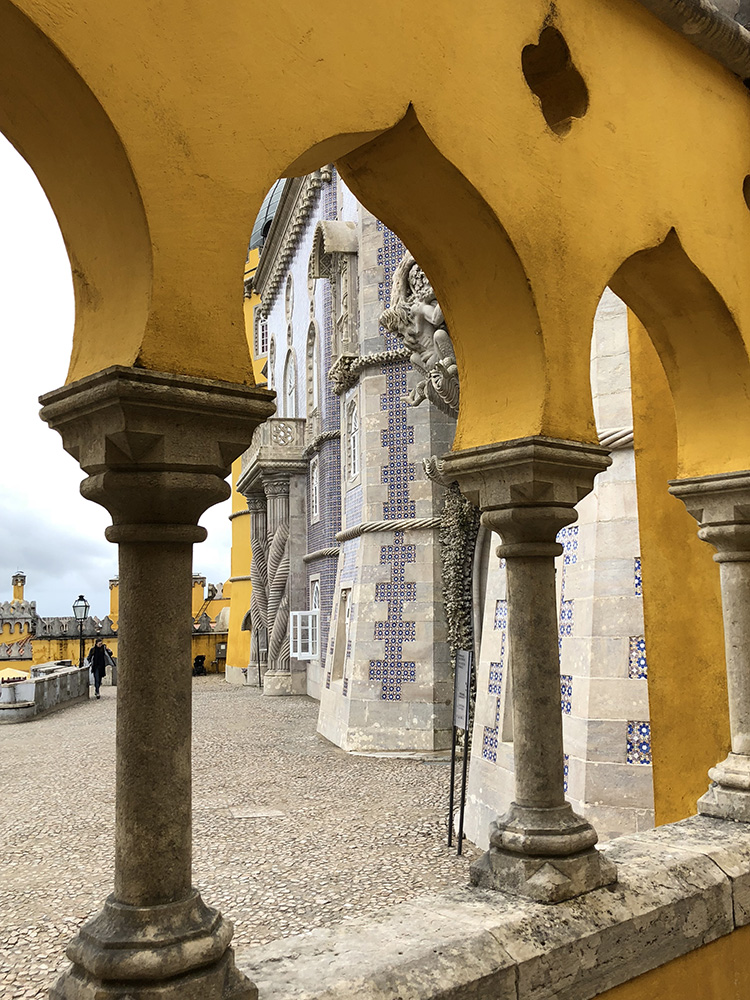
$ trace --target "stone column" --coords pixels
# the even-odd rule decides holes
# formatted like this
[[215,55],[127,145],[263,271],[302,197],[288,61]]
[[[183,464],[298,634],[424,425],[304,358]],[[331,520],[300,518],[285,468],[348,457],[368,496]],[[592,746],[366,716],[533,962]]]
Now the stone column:
[[512,668],[515,797],[507,812],[492,824],[489,852],[472,867],[473,884],[523,895],[542,902],[557,902],[616,881],[614,865],[593,848],[598,838],[592,825],[574,813],[564,795],[563,753],[557,611],[554,558],[563,552],[555,537],[560,529],[576,521],[575,504],[591,491],[595,475],[611,464],[606,451],[598,446],[534,437],[452,453],[445,458],[445,476],[456,480],[466,496],[482,509],[482,523],[504,539],[497,554],[506,560],[508,583],[508,630]]
[[230,495],[226,479],[232,462],[247,445],[257,424],[274,410],[267,392],[244,386],[116,366],[43,396],[42,417],[62,435],[64,445],[88,475],[81,488],[83,495],[107,508],[114,521],[106,536],[119,545],[120,570],[119,669],[116,759],[115,885],[100,914],[85,923],[66,951],[73,964],[52,990],[53,1000],[158,1000],[255,1000],[258,990],[234,967],[231,924],[204,902],[191,884],[191,613],[192,545],[206,536],[197,523],[205,509]]
[[713,783],[697,803],[700,814],[750,823],[750,471],[731,473],[670,482],[670,493],[682,499],[689,513],[699,522],[698,537],[717,548],[713,559],[719,563],[724,630],[731,741],[731,750],[727,758],[708,771]]
[[251,519],[251,580],[252,584],[251,605],[251,655],[250,664],[251,682],[255,684],[256,678],[260,678],[260,685],[267,668],[268,644],[268,594],[266,497],[262,489],[245,494]]
[[291,670],[289,624],[289,575],[290,569],[289,546],[290,518],[289,495],[290,485],[288,475],[263,477],[263,482],[267,503],[268,554],[267,565],[268,591],[267,617],[268,631],[268,667],[264,679],[264,694],[270,696],[292,695],[293,691]]

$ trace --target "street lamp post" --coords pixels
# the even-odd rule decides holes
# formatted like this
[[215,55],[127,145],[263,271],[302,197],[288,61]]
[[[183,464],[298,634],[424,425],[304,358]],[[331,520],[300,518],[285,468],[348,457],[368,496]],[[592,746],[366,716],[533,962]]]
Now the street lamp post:
[[83,629],[85,620],[88,616],[90,606],[83,595],[80,595],[77,600],[73,603],[73,613],[78,624],[80,644],[79,651],[79,668],[83,668],[84,664],[84,644]]

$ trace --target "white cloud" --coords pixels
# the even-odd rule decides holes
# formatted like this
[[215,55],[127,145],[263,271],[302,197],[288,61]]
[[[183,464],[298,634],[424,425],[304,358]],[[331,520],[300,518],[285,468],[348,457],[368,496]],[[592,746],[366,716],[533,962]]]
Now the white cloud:
[[[0,600],[10,599],[10,576],[19,568],[27,574],[26,597],[37,602],[38,614],[67,616],[78,593],[85,593],[95,614],[103,617],[109,610],[108,580],[117,573],[116,547],[103,538],[110,517],[103,509],[81,497],[78,490],[83,474],[75,461],[63,451],[60,437],[39,419],[38,396],[65,383],[71,347],[74,316],[73,292],[68,258],[55,216],[32,170],[0,134],[0,433],[3,439],[0,467]],[[211,508],[200,522],[209,530],[209,540],[195,548],[195,569],[216,583],[228,577],[231,533],[228,520],[229,502]]]

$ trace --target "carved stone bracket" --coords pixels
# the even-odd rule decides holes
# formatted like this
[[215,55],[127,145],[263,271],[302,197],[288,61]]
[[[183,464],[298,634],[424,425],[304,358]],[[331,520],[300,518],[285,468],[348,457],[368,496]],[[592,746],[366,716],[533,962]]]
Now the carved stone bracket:
[[335,394],[340,396],[355,384],[361,372],[370,367],[379,367],[399,363],[410,360],[411,354],[407,347],[398,350],[378,352],[363,356],[348,354],[341,355],[329,370],[328,377],[333,384],[332,388]]

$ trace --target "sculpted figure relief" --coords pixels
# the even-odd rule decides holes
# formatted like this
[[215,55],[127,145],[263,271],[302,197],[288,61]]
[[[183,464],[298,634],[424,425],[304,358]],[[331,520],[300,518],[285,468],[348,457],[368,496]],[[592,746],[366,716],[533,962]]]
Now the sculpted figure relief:
[[459,400],[458,370],[451,338],[446,328],[443,313],[427,277],[411,255],[407,252],[394,273],[390,308],[382,313],[380,321],[384,328],[397,335],[411,352],[411,365],[424,376],[408,398],[411,405],[419,405],[424,399],[428,399],[449,415],[457,416]]

